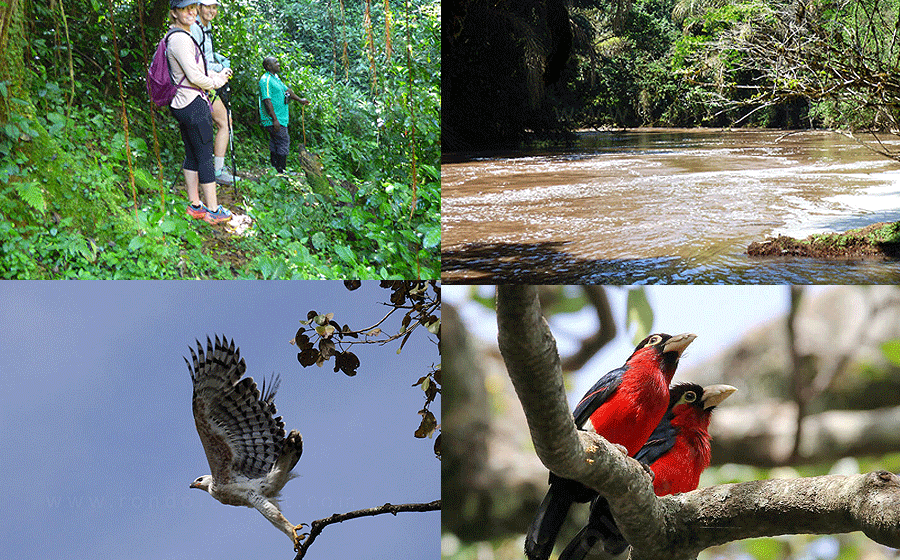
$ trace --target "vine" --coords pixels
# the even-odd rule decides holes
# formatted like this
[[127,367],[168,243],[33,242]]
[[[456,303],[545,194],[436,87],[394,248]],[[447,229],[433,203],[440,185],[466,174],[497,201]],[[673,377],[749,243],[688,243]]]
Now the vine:
[[110,26],[112,31],[112,35],[115,58],[116,73],[121,105],[121,116],[124,134],[126,161],[133,198],[135,219],[138,219],[138,207],[134,173],[132,164],[131,151],[129,137],[128,117],[122,80],[121,64],[115,23],[114,21],[112,0],[108,0]]

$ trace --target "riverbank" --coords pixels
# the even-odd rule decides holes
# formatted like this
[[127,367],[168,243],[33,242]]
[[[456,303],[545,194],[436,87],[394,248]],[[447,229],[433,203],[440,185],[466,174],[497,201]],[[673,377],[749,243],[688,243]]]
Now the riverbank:
[[802,240],[781,235],[776,238],[770,238],[763,242],[753,242],[748,246],[747,254],[754,257],[789,256],[808,257],[839,260],[865,258],[900,258],[900,222],[881,222],[841,233],[814,234]]

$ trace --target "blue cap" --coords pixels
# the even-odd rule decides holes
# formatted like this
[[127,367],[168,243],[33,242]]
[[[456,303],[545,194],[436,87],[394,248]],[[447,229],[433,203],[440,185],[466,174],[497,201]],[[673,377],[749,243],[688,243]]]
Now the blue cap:
[[174,9],[175,8],[183,8],[195,4],[197,4],[197,0],[170,0],[170,8]]

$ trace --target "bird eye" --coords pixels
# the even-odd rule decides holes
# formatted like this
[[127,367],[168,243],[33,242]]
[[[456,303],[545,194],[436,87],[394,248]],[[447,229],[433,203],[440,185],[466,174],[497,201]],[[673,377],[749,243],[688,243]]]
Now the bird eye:
[[690,403],[695,402],[697,398],[697,394],[693,391],[689,391],[684,394],[683,398],[685,402]]
[[647,345],[650,346],[656,345],[658,344],[662,341],[662,337],[659,335],[654,335],[648,340]]

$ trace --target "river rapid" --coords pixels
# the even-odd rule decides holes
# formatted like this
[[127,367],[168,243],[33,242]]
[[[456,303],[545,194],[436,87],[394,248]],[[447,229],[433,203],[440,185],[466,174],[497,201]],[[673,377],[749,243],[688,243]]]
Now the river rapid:
[[[857,284],[900,283],[900,262],[883,260],[833,261],[803,258],[752,258],[745,255],[748,244],[781,234],[802,237],[812,233],[842,231],[877,222],[900,220],[900,165],[837,133],[814,131],[641,130],[632,132],[581,132],[574,146],[509,155],[493,154],[468,155],[442,164],[442,279],[450,283],[490,282],[639,284],[646,283],[732,283]],[[900,138],[881,138],[892,149],[900,148]]]

